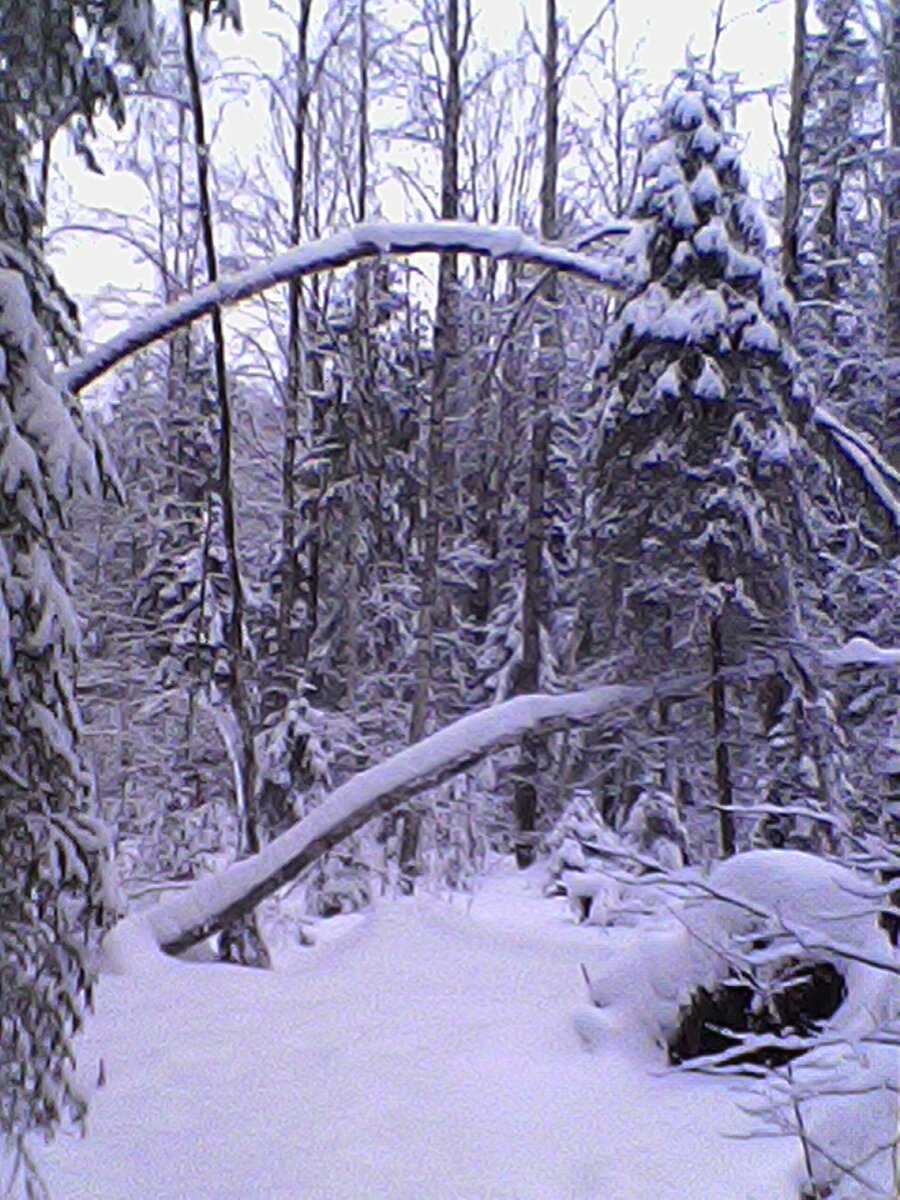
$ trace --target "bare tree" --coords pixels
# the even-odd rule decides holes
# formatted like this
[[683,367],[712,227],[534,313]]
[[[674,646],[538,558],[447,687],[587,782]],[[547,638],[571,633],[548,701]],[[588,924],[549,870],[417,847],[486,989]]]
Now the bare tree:
[[[261,847],[258,813],[255,725],[247,677],[247,655],[244,639],[245,616],[244,589],[239,556],[233,464],[233,412],[229,394],[224,333],[221,308],[215,305],[210,313],[213,337],[216,390],[219,419],[219,466],[218,493],[221,506],[230,595],[230,606],[225,633],[229,654],[227,691],[236,727],[235,745],[228,746],[235,759],[235,780],[239,812],[239,854],[257,854]],[[181,12],[184,49],[193,117],[200,218],[209,284],[214,285],[219,280],[209,181],[209,146],[206,135],[200,77],[193,43],[190,0],[182,0]],[[227,930],[219,950],[225,957],[248,964],[269,966],[268,955],[251,911],[242,925],[235,925]],[[231,742],[231,731],[225,731],[225,737]]]
[[[427,458],[424,504],[424,528],[414,668],[414,685],[409,734],[411,743],[420,740],[424,733],[432,691],[432,669],[442,520],[447,486],[444,438],[447,407],[454,384],[459,350],[457,311],[459,277],[457,255],[453,252],[440,254],[434,328],[434,359],[428,427]],[[447,68],[443,106],[443,125],[440,214],[442,219],[455,220],[459,212],[459,146],[462,111],[461,66],[471,28],[471,12],[466,4],[465,28],[461,28],[459,0],[447,0],[444,40]],[[421,815],[413,808],[405,815],[400,857],[405,886],[411,887],[420,837]]]
[[[557,293],[555,276],[544,283],[542,301],[538,310],[539,363],[533,391],[528,474],[521,659],[516,686],[518,692],[538,691],[541,677],[541,632],[545,617],[546,581],[544,564],[545,530],[545,496],[553,410],[556,402],[557,354],[558,340],[555,326]],[[543,57],[545,134],[540,202],[540,227],[543,240],[552,241],[557,235],[558,130],[559,123],[558,24],[556,0],[545,0],[546,39]],[[517,831],[516,857],[520,867],[526,867],[534,860],[533,834],[536,822],[538,799],[536,782],[539,746],[531,739],[524,739],[515,788],[514,807]]]

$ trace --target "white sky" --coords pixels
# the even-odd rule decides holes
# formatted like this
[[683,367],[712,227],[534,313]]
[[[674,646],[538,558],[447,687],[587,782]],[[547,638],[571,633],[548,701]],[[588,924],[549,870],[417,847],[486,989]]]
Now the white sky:
[[[644,70],[648,83],[661,87],[684,61],[687,46],[706,61],[712,40],[715,5],[709,0],[620,0],[621,62],[632,60]],[[753,0],[726,0],[726,26],[718,51],[718,68],[739,73],[743,89],[766,87],[786,79],[790,60],[792,7],[788,0],[778,0],[757,13]],[[154,288],[153,272],[136,258],[135,251],[117,239],[67,236],[51,246],[54,262],[64,283],[76,296],[88,298],[104,285]],[[77,203],[127,212],[141,211],[143,189],[133,176],[109,168],[104,176],[91,175],[79,161],[65,156],[59,165]],[[212,32],[209,39],[222,59],[233,55],[255,61],[263,71],[276,72],[280,61],[278,49],[270,35],[276,20],[263,0],[243,0],[244,34]],[[502,0],[474,5],[479,43],[499,52],[514,46],[524,11],[537,38],[543,37],[543,0],[527,0],[521,5]],[[745,159],[752,172],[760,176],[774,171],[774,149],[768,105],[760,98],[741,107],[739,128],[747,137]],[[237,155],[256,146],[267,117],[266,103],[261,97],[255,102],[230,105],[223,137]],[[559,13],[576,37],[595,19],[600,7],[598,0],[558,0]],[[400,189],[385,189],[379,197],[385,219],[408,219],[408,213],[399,212]],[[113,333],[123,322],[107,313],[103,334]],[[325,0],[313,7],[313,20],[326,9]],[[100,161],[108,160],[101,138],[97,148]],[[88,324],[98,333],[96,313]],[[399,13],[401,5],[394,0],[393,7]]]

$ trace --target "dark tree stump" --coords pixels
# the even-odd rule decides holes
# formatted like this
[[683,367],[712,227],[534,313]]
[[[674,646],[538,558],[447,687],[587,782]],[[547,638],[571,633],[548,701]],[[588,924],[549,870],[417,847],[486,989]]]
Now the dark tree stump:
[[262,969],[271,969],[271,956],[260,931],[255,910],[240,918],[222,930],[219,936],[218,960],[226,963]]
[[[805,963],[788,960],[779,974],[777,991],[765,997],[751,983],[731,977],[712,989],[698,988],[682,1011],[678,1027],[668,1043],[669,1063],[677,1064],[730,1050],[740,1043],[740,1035],[811,1036],[836,1011],[847,995],[843,975],[828,962]],[[805,1051],[794,1048],[773,1046],[751,1050],[734,1058],[734,1062],[762,1065],[771,1068],[783,1065]]]

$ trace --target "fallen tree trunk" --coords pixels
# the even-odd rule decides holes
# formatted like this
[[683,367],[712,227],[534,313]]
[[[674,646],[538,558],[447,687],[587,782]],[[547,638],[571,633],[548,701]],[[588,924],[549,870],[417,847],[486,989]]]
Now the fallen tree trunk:
[[542,736],[589,721],[609,728],[635,709],[660,695],[684,694],[698,686],[697,681],[680,680],[660,687],[608,685],[556,696],[531,695],[518,697],[465,717],[361,773],[337,788],[322,804],[253,857],[233,864],[218,875],[203,880],[144,915],[154,940],[168,953],[179,954],[241,917],[373,817],[396,808],[418,792],[474,764],[489,753],[518,742],[523,735]]

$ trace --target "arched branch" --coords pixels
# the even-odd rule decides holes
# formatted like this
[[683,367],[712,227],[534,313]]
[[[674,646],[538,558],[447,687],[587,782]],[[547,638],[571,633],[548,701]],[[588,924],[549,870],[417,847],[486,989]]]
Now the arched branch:
[[491,752],[518,742],[524,734],[542,736],[588,722],[599,727],[610,727],[661,692],[683,696],[701,685],[695,680],[679,680],[657,690],[648,686],[602,686],[557,696],[525,695],[466,716],[340,785],[321,805],[253,857],[234,864],[219,874],[205,879],[151,911],[145,918],[156,941],[166,952],[178,954],[242,916],[375,816],[393,810],[419,792],[474,764]]
[[60,386],[75,395],[125,358],[211,312],[215,307],[232,305],[284,282],[388,254],[401,255],[429,252],[455,251],[496,258],[531,262],[550,269],[571,273],[610,289],[621,290],[628,280],[622,266],[604,263],[588,255],[543,243],[515,229],[449,221],[420,224],[370,224],[362,225],[291,250],[268,261],[221,280],[152,313],[101,346],[61,375]]

